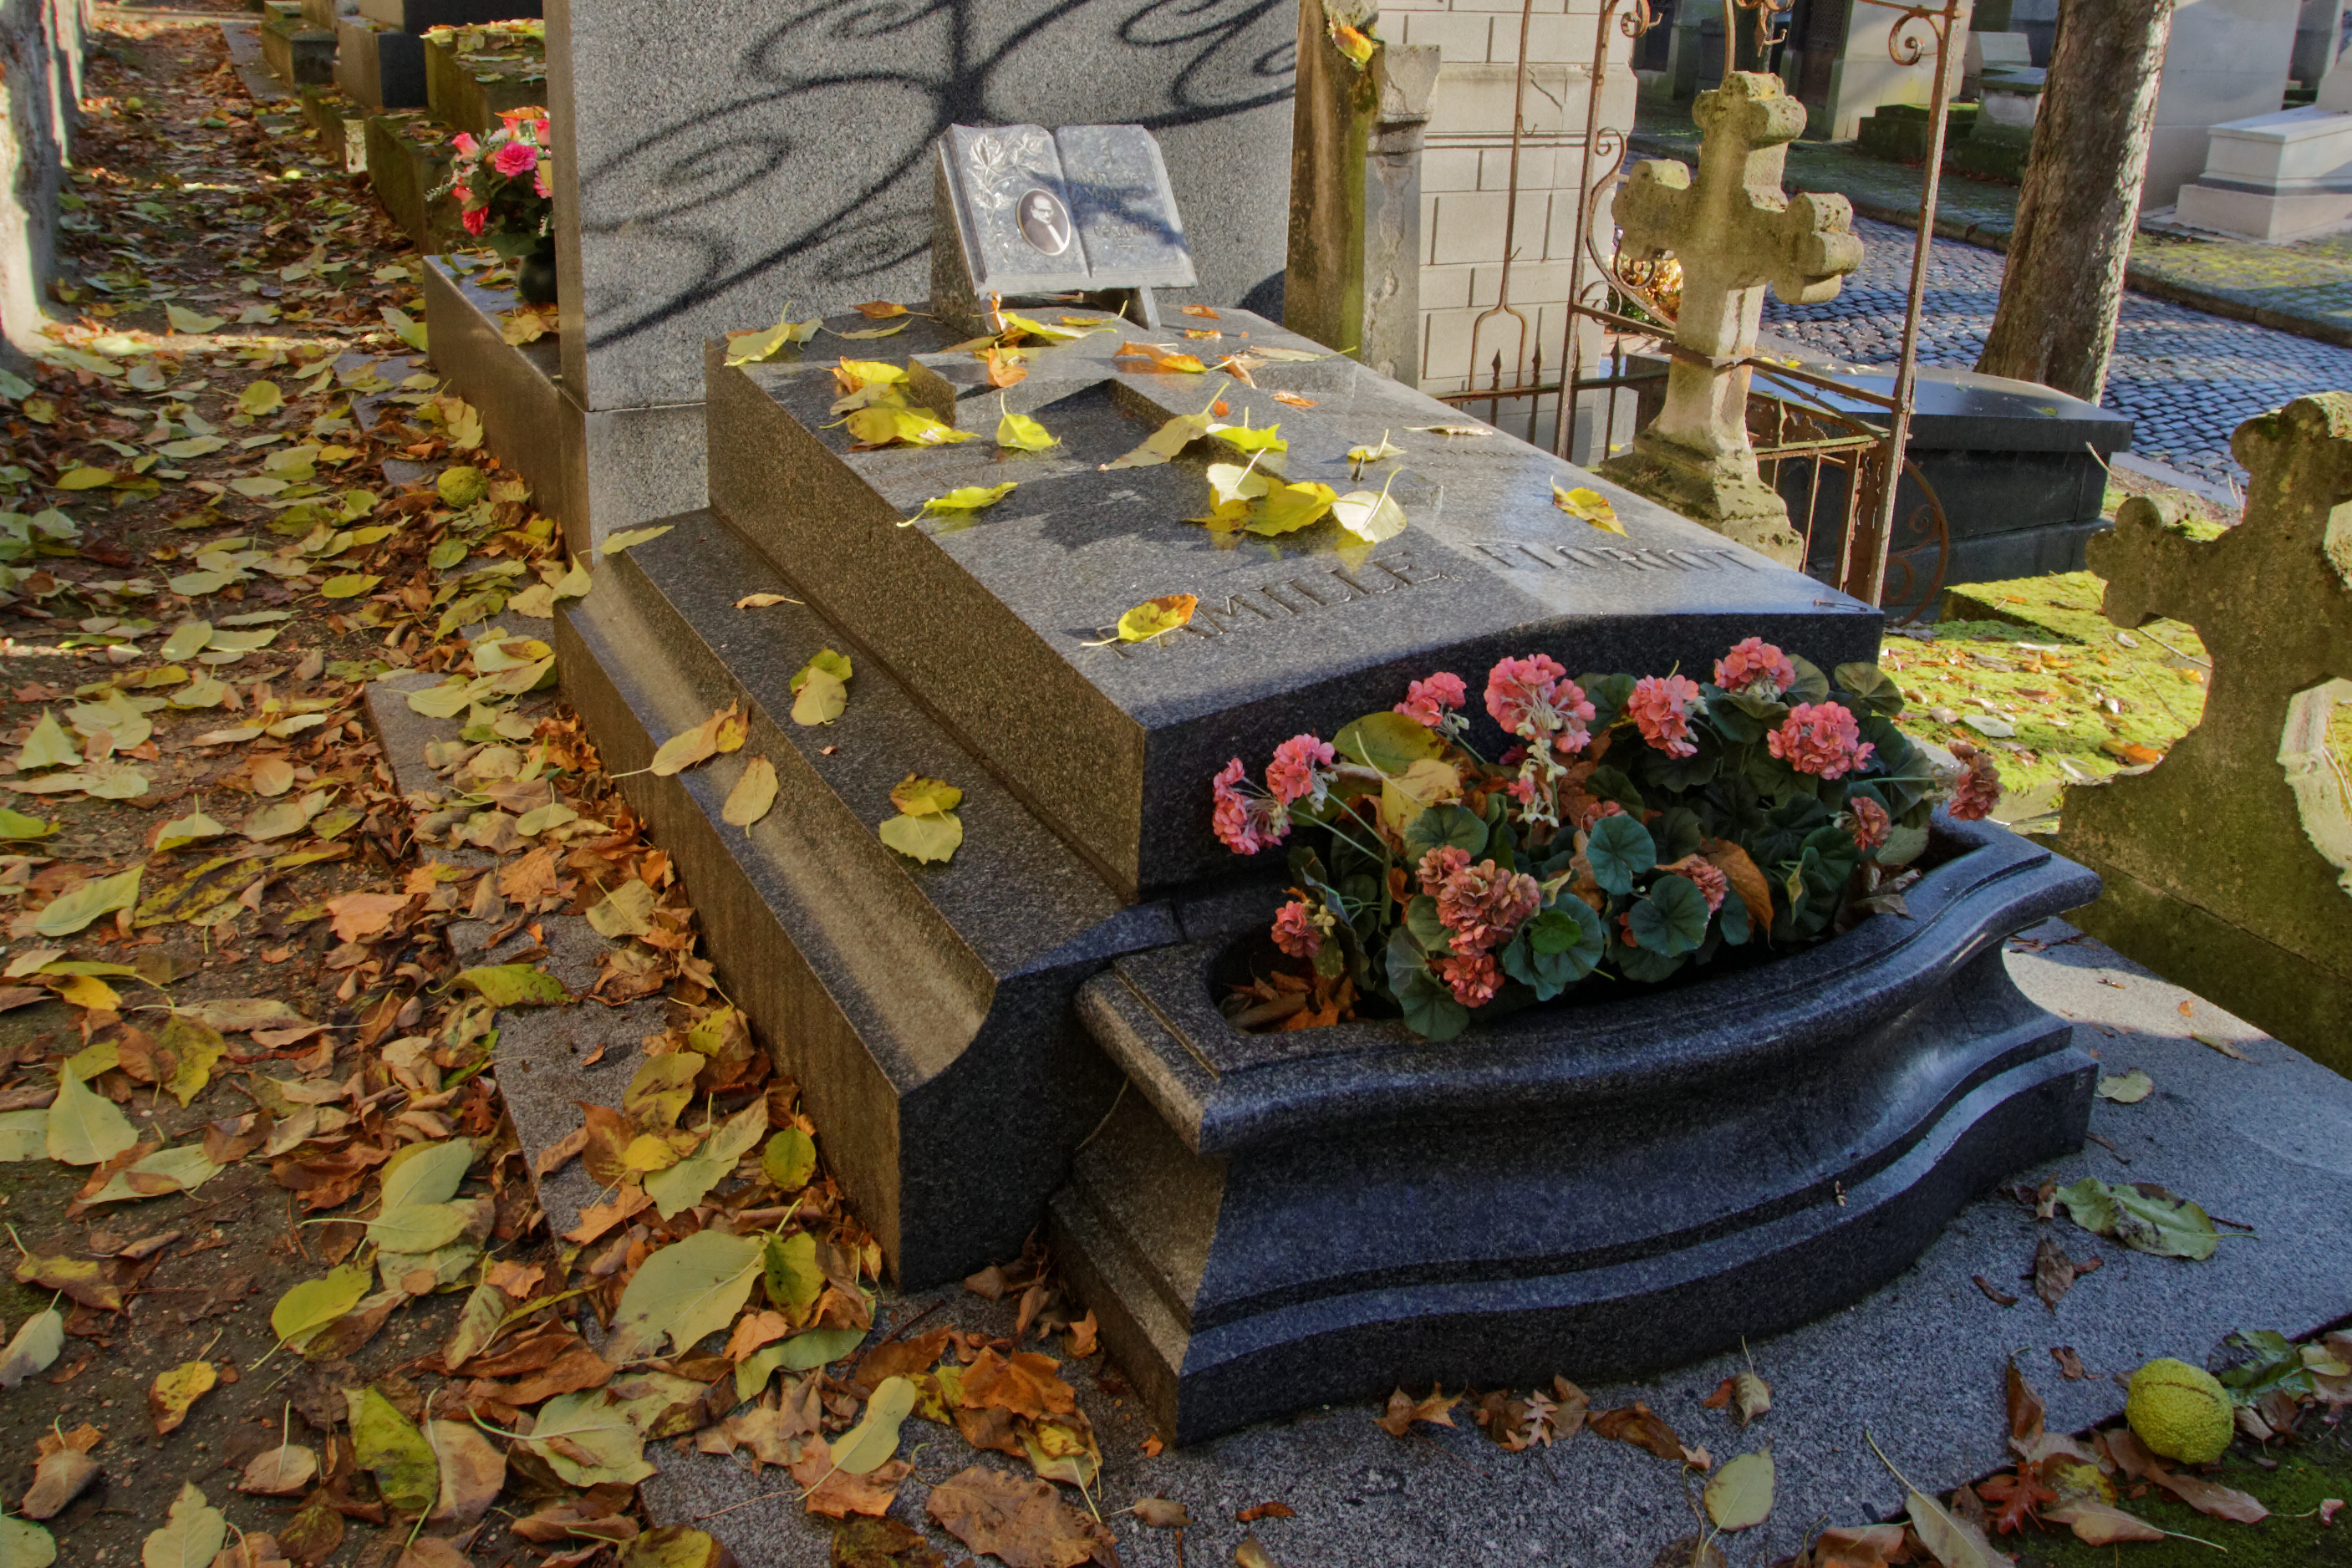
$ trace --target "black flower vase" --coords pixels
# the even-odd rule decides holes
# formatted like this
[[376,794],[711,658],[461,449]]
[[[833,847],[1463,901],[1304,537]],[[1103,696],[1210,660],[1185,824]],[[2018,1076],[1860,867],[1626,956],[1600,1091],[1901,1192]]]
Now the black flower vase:
[[518,297],[522,303],[535,305],[553,303],[557,298],[557,275],[555,258],[551,243],[523,254],[515,264]]

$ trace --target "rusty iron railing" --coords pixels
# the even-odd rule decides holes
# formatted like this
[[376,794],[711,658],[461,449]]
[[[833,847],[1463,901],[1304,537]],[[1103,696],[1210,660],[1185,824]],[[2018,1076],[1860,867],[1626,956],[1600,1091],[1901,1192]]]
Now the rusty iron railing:
[[[1496,302],[1473,321],[1470,385],[1439,399],[1465,410],[1485,406],[1488,424],[1499,423],[1504,404],[1527,400],[1532,434],[1545,396],[1555,399],[1550,450],[1570,457],[1586,393],[1604,394],[1593,429],[1597,455],[1606,457],[1618,424],[1621,396],[1656,378],[1628,374],[1629,345],[1650,341],[1672,355],[1673,307],[1644,279],[1620,271],[1612,240],[1605,256],[1593,228],[1601,205],[1624,176],[1631,133],[1602,123],[1602,94],[1615,39],[1625,39],[1628,54],[1659,21],[1648,0],[1600,0],[1582,134],[1529,135],[1525,110],[1534,0],[1524,0],[1507,191],[1505,241]],[[1845,473],[1832,584],[1908,621],[1927,611],[1942,582],[1949,544],[1949,521],[1933,488],[1907,456],[1909,425],[1916,395],[1917,348],[1955,66],[1950,47],[1961,1],[1861,0],[1901,14],[1889,34],[1888,51],[1897,64],[1916,65],[1932,47],[1937,58],[1928,151],[1900,353],[1891,395],[1882,395],[1769,360],[1749,359],[1752,375],[1778,390],[1750,393],[1749,423],[1758,459],[1776,487],[1789,464],[1811,464],[1803,531],[1811,561],[1824,468]],[[1511,297],[1522,151],[1529,147],[1572,150],[1583,160],[1559,354],[1547,381],[1542,343]],[[1751,15],[1759,59],[1786,35],[1773,29],[1790,14],[1769,0],[1732,0]],[[1901,484],[1886,482],[1889,473],[1907,477],[1927,499],[1897,521]],[[1598,374],[1586,374],[1585,321],[1599,329],[1605,343]],[[1822,402],[1823,392],[1883,411],[1884,420],[1868,421]],[[1622,313],[1631,302],[1654,319],[1645,322]],[[1509,355],[1488,335],[1510,331]]]

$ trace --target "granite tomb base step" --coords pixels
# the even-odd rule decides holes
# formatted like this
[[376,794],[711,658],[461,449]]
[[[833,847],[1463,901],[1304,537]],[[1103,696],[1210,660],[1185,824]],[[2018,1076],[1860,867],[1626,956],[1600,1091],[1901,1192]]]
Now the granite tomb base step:
[[473,280],[488,257],[427,256],[423,288],[435,366],[482,416],[487,447],[531,484],[537,507],[561,522],[568,546],[575,554],[589,555],[612,533],[704,504],[704,405],[700,403],[601,410],[583,409],[562,383],[559,341],[551,336],[518,346],[504,342],[500,321],[520,304],[510,284],[486,287]]
[[1219,953],[1262,927],[1271,909],[1226,899],[1230,932],[1211,909],[1180,908],[1183,926],[1210,939],[1123,957],[1080,992],[1081,1012],[1130,1088],[1054,1203],[1055,1253],[1162,1432],[1184,1444],[1302,1406],[1447,1380],[1538,1387],[1560,1365],[1610,1377],[1643,1374],[1791,1327],[1859,1299],[1911,1264],[1957,1211],[2006,1174],[2081,1147],[2096,1069],[2064,1024],[2023,997],[2002,967],[2003,939],[2095,891],[2093,876],[1999,826],[1939,822],[1940,864],[1909,893],[1910,919],[1877,918],[1811,952],[1618,1000],[1528,1011],[1464,1039],[1432,1047],[1389,1022],[1255,1037],[1235,1032],[1213,1004]]

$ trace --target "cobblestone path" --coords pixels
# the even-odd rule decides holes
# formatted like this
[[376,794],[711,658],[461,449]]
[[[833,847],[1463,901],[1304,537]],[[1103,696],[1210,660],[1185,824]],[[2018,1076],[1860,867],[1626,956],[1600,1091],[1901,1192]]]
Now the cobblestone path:
[[[2238,423],[2308,392],[2352,388],[2352,351],[2127,292],[2104,403],[2137,421],[2133,451],[2207,479],[2243,484],[2244,474],[2229,457],[2228,437]],[[1912,254],[1912,234],[1891,224],[1856,218],[1867,251],[1864,266],[1834,300],[1820,306],[1790,307],[1773,297],[1766,306],[1766,329],[1858,363],[1888,364],[1897,358]],[[1958,242],[1938,240],[1931,256],[1920,354],[1922,363],[1964,367],[1974,364],[1992,320],[2005,259],[2000,253]]]

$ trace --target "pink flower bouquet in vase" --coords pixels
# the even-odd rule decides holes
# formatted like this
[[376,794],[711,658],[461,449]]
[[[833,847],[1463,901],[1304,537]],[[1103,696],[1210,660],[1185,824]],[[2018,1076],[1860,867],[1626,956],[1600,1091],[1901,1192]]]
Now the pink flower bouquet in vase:
[[[1289,856],[1292,889],[1269,934],[1295,972],[1280,989],[1308,993],[1281,1026],[1299,1027],[1391,1010],[1429,1040],[1453,1038],[1478,1015],[1553,999],[1593,976],[1647,984],[1739,954],[1804,948],[1878,912],[1899,912],[1939,805],[1961,820],[1985,817],[2000,795],[1990,759],[1966,747],[1938,768],[1893,724],[1904,698],[1875,664],[1844,664],[1831,675],[1753,637],[1725,652],[1706,683],[1684,675],[1569,674],[1547,654],[1502,658],[1487,675],[1482,705],[1501,740],[1472,720],[1468,684],[1447,671],[1412,683],[1402,703],[1348,724],[1330,742],[1305,733],[1281,744],[1257,784],[1236,757],[1213,781],[1213,828],[1236,854],[1255,855],[1302,831]],[[1264,984],[1236,996],[1237,1011],[1266,996]]]
[[518,293],[525,304],[546,304],[555,300],[550,124],[543,108],[522,108],[501,112],[499,126],[481,138],[462,132],[451,141],[455,154],[450,181],[432,194],[456,197],[465,231],[517,265]]

